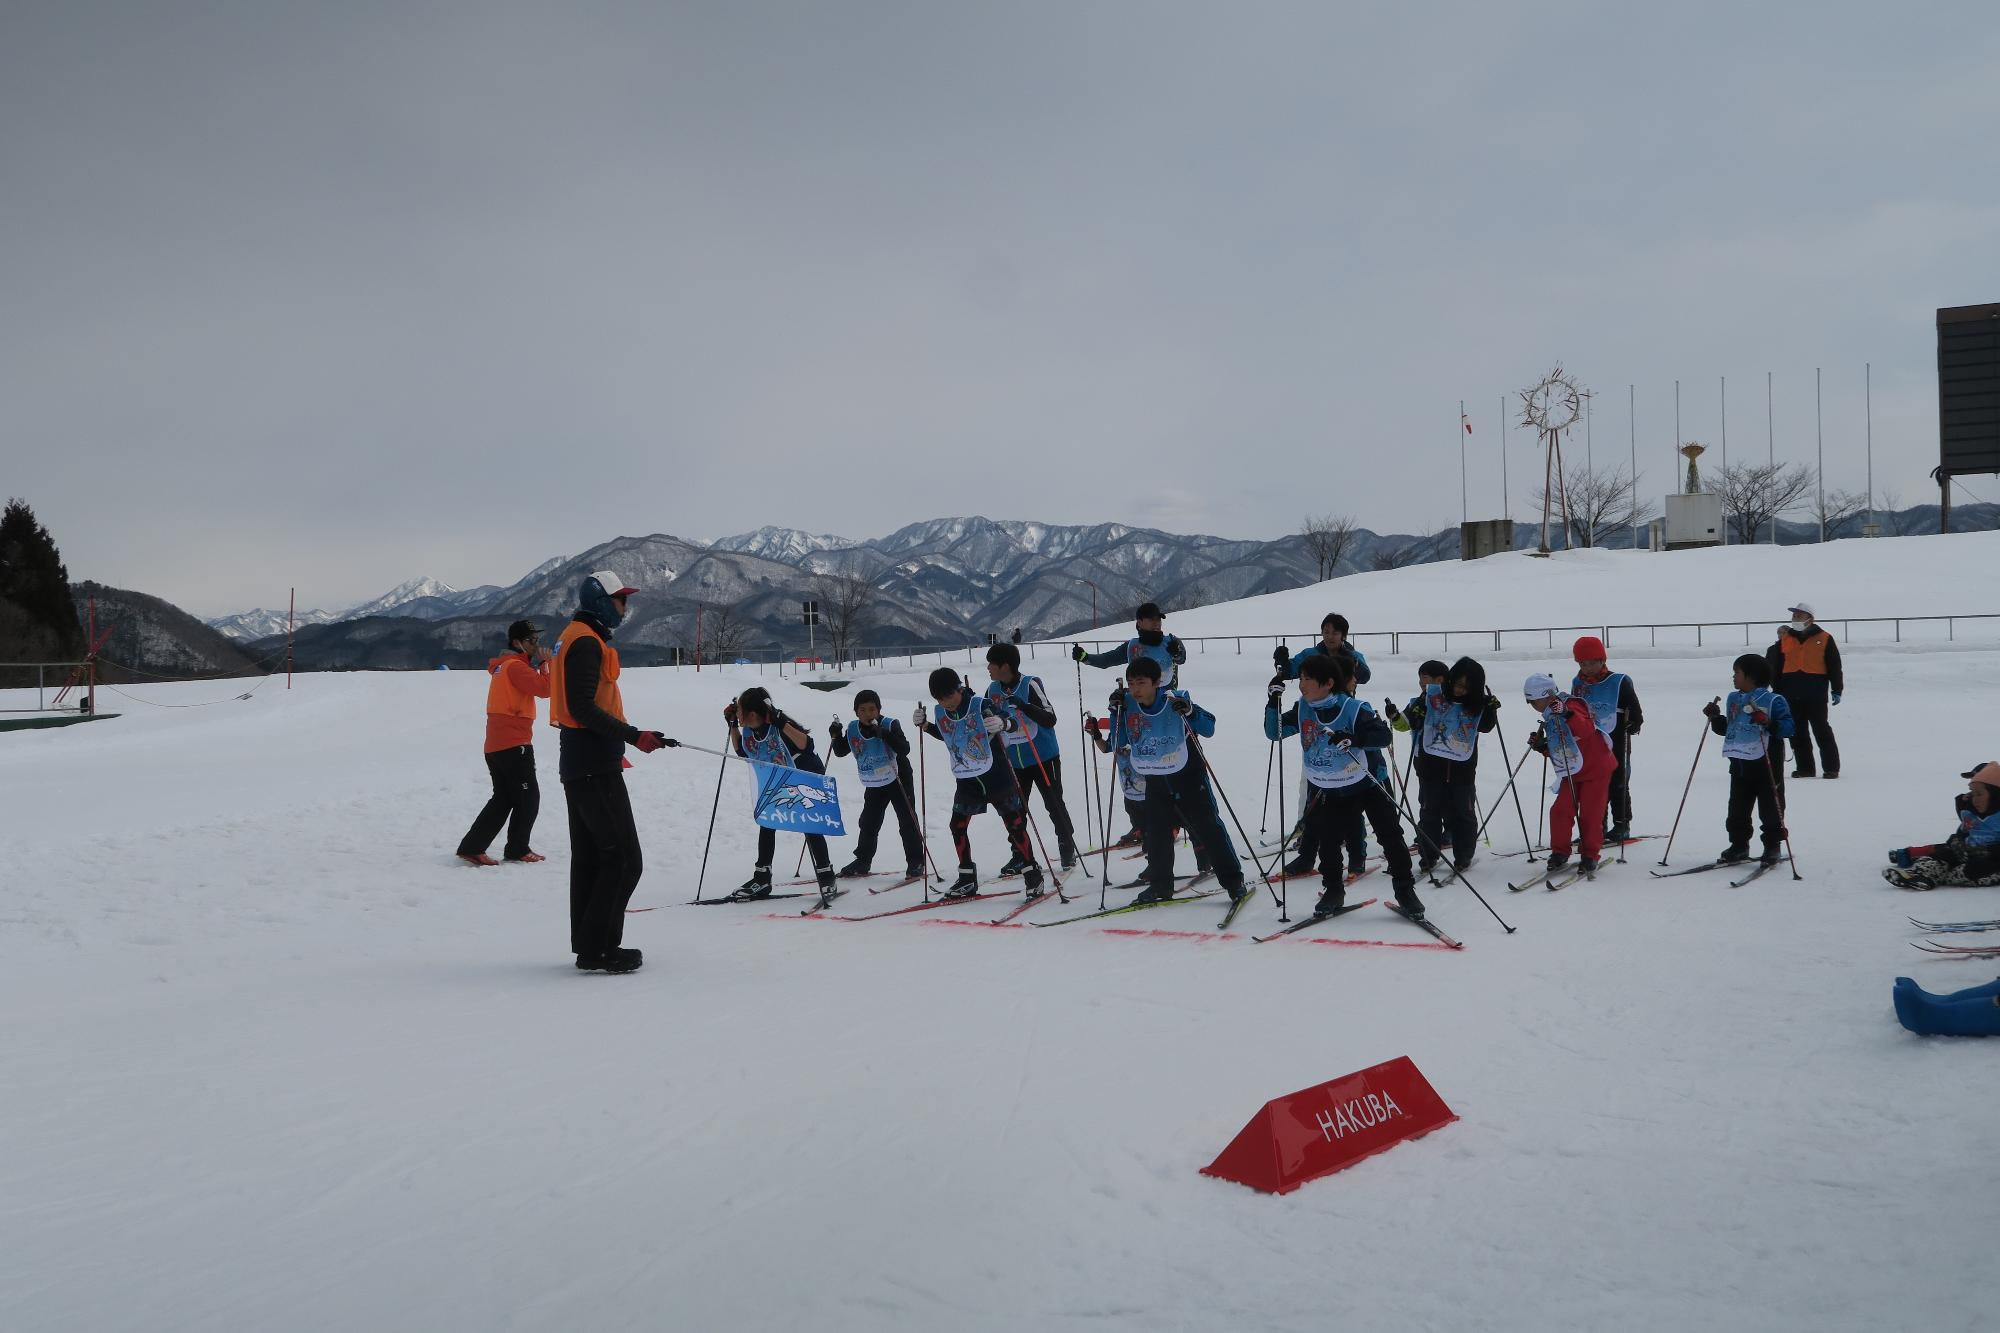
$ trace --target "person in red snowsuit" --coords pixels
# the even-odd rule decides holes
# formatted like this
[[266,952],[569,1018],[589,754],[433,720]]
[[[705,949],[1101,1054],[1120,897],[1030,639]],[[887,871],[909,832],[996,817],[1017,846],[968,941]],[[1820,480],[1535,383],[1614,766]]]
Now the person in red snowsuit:
[[1541,727],[1527,739],[1530,747],[1547,756],[1557,778],[1553,789],[1557,796],[1550,810],[1550,871],[1566,866],[1572,850],[1572,826],[1581,821],[1581,870],[1590,874],[1598,867],[1604,839],[1604,819],[1612,776],[1618,764],[1603,733],[1597,727],[1587,701],[1562,694],[1551,676],[1539,674],[1528,677],[1524,687],[1525,701],[1541,715]]

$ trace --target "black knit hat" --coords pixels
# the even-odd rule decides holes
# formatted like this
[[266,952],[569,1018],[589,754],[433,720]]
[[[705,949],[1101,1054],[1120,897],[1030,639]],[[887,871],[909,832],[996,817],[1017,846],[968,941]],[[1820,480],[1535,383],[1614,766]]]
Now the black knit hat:
[[506,634],[510,644],[517,641],[532,640],[537,639],[540,633],[539,629],[532,620],[522,619],[511,624]]

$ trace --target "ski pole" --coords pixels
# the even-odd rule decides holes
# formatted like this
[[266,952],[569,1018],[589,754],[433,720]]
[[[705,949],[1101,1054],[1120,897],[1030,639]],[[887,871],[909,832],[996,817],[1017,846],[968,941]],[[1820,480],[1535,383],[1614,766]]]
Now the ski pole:
[[[1524,748],[1522,757],[1512,765],[1507,783],[1500,796],[1496,799],[1481,825],[1477,836],[1483,837],[1492,817],[1501,809],[1502,799],[1511,791],[1515,803],[1529,860],[1534,862],[1534,846],[1528,839],[1525,818],[1518,796],[1517,774],[1532,752],[1532,748]],[[1503,761],[1505,757],[1504,737],[1502,743]]]
[[1272,771],[1278,742],[1272,742],[1267,757],[1267,766],[1266,783],[1260,815],[1260,835],[1268,833],[1268,817],[1271,795]]
[[[1037,770],[1040,774],[1043,782],[1042,792],[1046,809],[1049,805],[1049,793],[1056,788],[1032,739],[1028,743],[1029,752],[1034,757]],[[1013,709],[1018,725],[1030,721],[1009,694],[998,702],[1004,702]],[[1036,833],[1037,845],[1041,846],[1044,861],[1048,861],[1052,877],[1057,863],[1048,859],[1045,843],[1041,840],[1038,827]],[[1080,856],[1076,862],[1088,879],[1092,875]],[[1024,811],[1028,810],[1027,792],[1023,789],[1022,798]],[[1062,812],[1068,817],[1066,798]],[[1057,887],[1060,895],[1061,883],[1057,879]],[[1053,824],[1053,811],[1051,811],[1051,819]],[[1008,763],[1012,763],[1011,756]],[[1072,847],[1074,842],[1072,833]]]
[[1256,853],[1255,847],[1248,836],[1212,766],[1207,760],[1204,751],[1187,720],[1182,718],[1183,724],[1192,754],[1198,759],[1216,792],[1221,797],[1239,836],[1244,838],[1247,851],[1273,898],[1283,910],[1284,901],[1266,868]]
[[[926,721],[918,726],[919,736],[918,743],[920,787],[920,832],[924,845],[927,862],[935,869],[935,861],[928,843],[928,823],[927,748],[923,743],[928,735],[928,715],[926,711]],[[927,878],[924,883],[924,901],[928,903],[930,882]]]
[[[1503,928],[1506,933],[1515,933],[1517,928],[1507,923],[1477,889],[1453,863],[1444,862],[1451,865],[1452,876],[1467,887]],[[1415,820],[1411,818],[1407,810],[1395,806],[1392,800],[1392,806],[1413,828],[1421,839],[1423,835]],[[1372,784],[1388,798],[1388,791],[1372,772],[1367,772],[1364,765],[1364,774]]]
[[[909,794],[904,786],[904,779],[900,774],[892,785],[900,816],[907,816],[912,823],[919,823],[916,814],[910,807]],[[927,843],[923,845],[925,860],[931,872],[942,883],[944,878],[937,868]],[[928,881],[925,880],[925,896],[928,900]]]
[[1547,786],[1548,756],[1545,748],[1542,753],[1543,768],[1538,801],[1538,819],[1536,829],[1536,841],[1541,843],[1544,821],[1548,814]]
[[[1662,867],[1666,866],[1691,787],[1707,739],[1712,729],[1709,720],[1705,717],[1701,729],[1701,735],[1696,754],[1693,761],[1665,850],[1658,864]],[[1720,703],[1720,696],[1716,696],[1711,702],[1713,706]]]
[[[1619,763],[1617,774],[1623,778],[1629,803],[1630,779],[1630,759],[1631,741],[1629,735],[1625,739],[1625,754],[1621,757],[1614,752],[1614,757]],[[1625,841],[1621,840],[1618,847],[1618,860],[1621,865],[1627,862]],[[1615,807],[1607,811],[1614,825],[1620,822]],[[1611,800],[1609,791],[1606,799]],[[1627,820],[1628,830],[1629,836],[1629,820]]]
[[[1767,741],[1764,758],[1767,775],[1779,816],[1781,834],[1784,840],[1794,882],[1803,879],[1798,871],[1796,857],[1790,836],[1786,811],[1786,803],[1782,788],[1778,786],[1771,760],[1770,747]],[[1775,719],[1773,719],[1773,731],[1775,735]]]
[[703,859],[698,877],[696,898],[692,901],[698,904],[703,901],[702,890],[719,804],[720,792],[729,756],[724,750],[718,770],[718,774],[708,831],[705,838]]
[[[1105,795],[1103,831],[1100,846],[1101,863],[1100,886],[1100,908],[1104,907],[1109,879],[1108,860],[1110,845],[1109,830],[1113,823],[1111,813],[1114,792],[1107,791]],[[1109,735],[1107,739],[1113,743],[1112,753],[1114,770],[1117,762],[1116,738],[1122,735],[1122,714],[1124,706],[1122,696],[1118,706],[1111,710],[1111,715],[1107,720]],[[1115,787],[1123,784],[1113,783]]]

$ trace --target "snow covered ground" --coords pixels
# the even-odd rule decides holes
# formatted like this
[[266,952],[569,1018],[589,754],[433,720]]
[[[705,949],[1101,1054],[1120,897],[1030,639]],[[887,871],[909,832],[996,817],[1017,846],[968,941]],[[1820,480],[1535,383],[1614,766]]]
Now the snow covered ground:
[[[576,974],[566,952],[566,846],[552,744],[544,746],[543,866],[465,869],[449,853],[484,796],[478,674],[314,675],[237,700],[226,683],[128,688],[116,721],[0,736],[0,1069],[0,1324],[11,1330],[1100,1329],[1969,1329],[1991,1327],[1990,1238],[2000,1217],[1978,1125],[2000,1092],[2000,1043],[1910,1037],[1890,1013],[1895,974],[1948,990],[1993,974],[1912,951],[1905,916],[2000,917],[2000,896],[1975,889],[1904,895],[1878,879],[1882,848],[1946,833],[1959,771],[2000,751],[1982,724],[2000,701],[2000,650],[1909,644],[1850,649],[1841,781],[1791,785],[1802,880],[1649,879],[1663,843],[1563,893],[1505,891],[1521,860],[1482,860],[1473,879],[1520,931],[1508,937],[1461,887],[1427,892],[1435,919],[1469,946],[1450,954],[1374,908],[1317,930],[1355,946],[1248,942],[1277,920],[1264,901],[1226,939],[952,926],[919,916],[853,925],[775,916],[789,906],[689,908],[717,762],[690,752],[638,756],[630,779],[649,862],[627,938],[649,961],[630,977]],[[1406,570],[1174,617],[1181,633],[1254,633],[1342,608],[1362,629],[1753,617],[1814,598],[1824,615],[2000,610],[1979,595],[2000,534],[1667,557],[1599,554]],[[1197,1175],[1265,1099],[1404,1053],[1416,1060],[1461,1121],[1281,1199]],[[1634,765],[1639,827],[1664,834],[1736,645],[1624,653],[1648,710]],[[1257,726],[1267,647],[1197,654],[1187,683],[1222,719],[1211,753],[1253,836],[1268,749]],[[658,670],[627,675],[633,720],[715,745],[722,701],[748,675]],[[1672,860],[1689,865],[1720,848],[1725,765],[1707,745]],[[729,772],[708,886],[730,887],[749,871],[748,778]],[[1565,668],[1567,648],[1486,653],[1514,754],[1529,722],[1517,685],[1530,669]],[[787,710],[820,726],[849,702],[767,677]],[[1407,697],[1423,649],[1376,663],[1371,697]],[[906,714],[929,664],[865,677]],[[1168,908],[1129,923],[1208,933],[1218,909]],[[1076,706],[1076,674],[1038,658],[1065,713]],[[1511,811],[1491,824],[1496,851],[1521,843]],[[946,786],[931,763],[931,818],[942,826]],[[996,831],[979,828],[982,864],[1000,864]],[[1084,695],[1096,707],[1109,678],[1086,671]]]

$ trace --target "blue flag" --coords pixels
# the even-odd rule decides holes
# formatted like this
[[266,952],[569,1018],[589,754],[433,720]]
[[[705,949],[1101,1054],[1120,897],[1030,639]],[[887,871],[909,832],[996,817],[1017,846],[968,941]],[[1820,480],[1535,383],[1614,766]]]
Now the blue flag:
[[845,835],[837,787],[832,777],[785,766],[752,761],[758,777],[758,791],[753,817],[760,826],[776,830],[830,836]]

